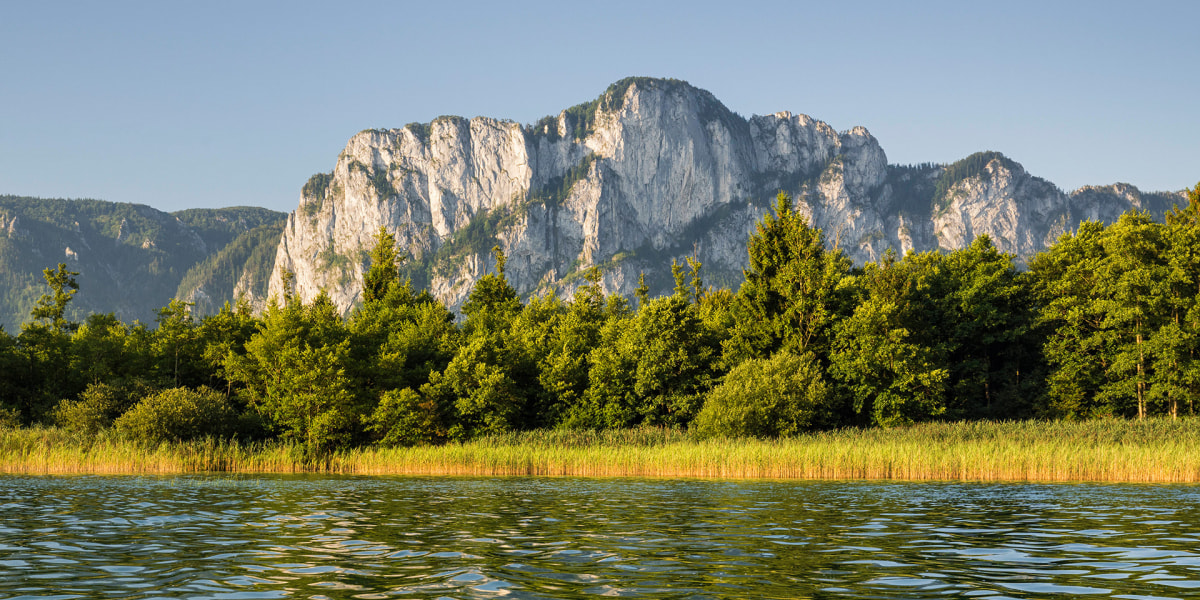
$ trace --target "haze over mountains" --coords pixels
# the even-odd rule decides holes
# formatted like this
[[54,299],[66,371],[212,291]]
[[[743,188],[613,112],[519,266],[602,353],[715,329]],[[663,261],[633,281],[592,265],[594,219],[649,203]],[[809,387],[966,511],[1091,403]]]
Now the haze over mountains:
[[653,293],[670,291],[670,262],[694,255],[703,262],[706,283],[729,286],[740,284],[747,236],[781,189],[795,195],[797,207],[858,263],[878,259],[887,251],[953,250],[986,232],[1001,250],[1027,258],[1085,219],[1111,221],[1129,209],[1149,210],[1157,219],[1174,204],[1187,202],[1182,192],[1145,193],[1125,184],[1089,187],[1066,193],[997,152],[981,152],[949,165],[890,165],[879,142],[863,127],[839,132],[820,120],[786,112],[743,119],[707,92],[676,80],[628,78],[611,85],[600,97],[529,125],[489,118],[438,117],[432,123],[361,132],[350,139],[330,172],[313,176],[302,188],[300,203],[278,234],[281,215],[264,209],[226,209],[165,214],[148,207],[112,203],[0,198],[0,318],[12,332],[42,291],[40,270],[64,260],[81,274],[77,309],[146,320],[174,295],[194,302],[205,313],[240,295],[259,306],[281,290],[283,269],[295,273],[295,291],[307,301],[324,289],[344,311],[357,302],[373,236],[381,225],[396,235],[401,252],[410,255],[403,271],[450,306],[461,306],[475,281],[495,265],[489,250],[499,244],[508,256],[506,275],[521,294],[573,290],[588,267],[600,267],[605,290],[630,295],[643,271]]

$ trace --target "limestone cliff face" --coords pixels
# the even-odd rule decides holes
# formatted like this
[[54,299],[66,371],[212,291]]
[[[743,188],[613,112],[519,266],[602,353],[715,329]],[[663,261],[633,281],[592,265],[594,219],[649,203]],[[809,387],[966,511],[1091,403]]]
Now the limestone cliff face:
[[822,121],[785,112],[745,119],[731,112],[707,92],[678,81],[636,78],[615,83],[599,98],[528,126],[498,119],[445,117],[400,129],[363,131],[351,138],[331,173],[314,176],[304,187],[299,207],[289,215],[276,255],[269,293],[280,293],[284,269],[295,273],[295,292],[307,301],[324,289],[343,310],[357,303],[373,237],[381,225],[397,236],[399,249],[410,256],[404,272],[451,306],[461,306],[475,281],[494,265],[489,250],[499,244],[508,256],[507,276],[518,292],[571,291],[586,268],[600,266],[606,290],[630,295],[642,271],[655,293],[671,289],[670,261],[697,254],[709,283],[737,285],[746,262],[746,238],[781,188],[795,195],[797,205],[828,238],[859,262],[876,259],[890,247],[898,252],[960,248],[984,232],[1003,250],[1027,257],[1085,218],[1109,219],[1142,202],[1155,211],[1161,195],[1142,195],[1127,187],[1087,188],[1069,196],[1001,155],[984,152],[950,166],[891,167],[878,141],[862,126],[840,133]]
[[1123,213],[1132,209],[1148,212],[1157,219],[1176,206],[1187,206],[1188,200],[1185,192],[1142,192],[1132,185],[1121,183],[1104,186],[1084,186],[1071,194],[1074,221],[1090,220],[1094,221],[1113,222]]
[[1018,165],[1002,157],[995,157],[986,162],[981,172],[971,175],[951,184],[943,199],[935,207],[932,221],[938,249],[949,250],[964,247],[980,234],[988,234],[1000,250],[1020,256],[1029,256],[1050,244],[1070,226],[1076,225],[1072,220],[1069,196],[1048,182],[1031,176]]

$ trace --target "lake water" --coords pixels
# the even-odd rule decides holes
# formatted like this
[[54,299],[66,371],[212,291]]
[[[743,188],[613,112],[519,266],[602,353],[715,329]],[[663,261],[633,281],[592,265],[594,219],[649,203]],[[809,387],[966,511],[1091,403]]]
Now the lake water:
[[1173,598],[1200,597],[1200,487],[1180,486],[962,484],[541,478],[227,477],[6,477],[0,477],[0,598],[582,598],[604,596],[691,598],[1039,598],[1054,597]]

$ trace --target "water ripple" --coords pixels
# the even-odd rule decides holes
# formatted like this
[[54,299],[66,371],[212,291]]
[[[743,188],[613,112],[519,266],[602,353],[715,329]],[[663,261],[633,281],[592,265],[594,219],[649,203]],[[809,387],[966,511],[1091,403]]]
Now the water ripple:
[[0,477],[0,599],[101,598],[578,598],[604,596],[695,598],[1000,598],[1104,597],[1140,600],[1200,596],[1200,489],[1184,486],[929,484],[825,482],[732,482],[631,479],[263,477],[6,477]]

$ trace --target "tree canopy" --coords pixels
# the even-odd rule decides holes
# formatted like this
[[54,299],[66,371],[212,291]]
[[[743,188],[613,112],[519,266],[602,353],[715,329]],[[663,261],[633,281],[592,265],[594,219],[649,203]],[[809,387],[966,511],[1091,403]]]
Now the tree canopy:
[[55,424],[87,436],[107,430],[153,443],[212,435],[259,439],[282,438],[316,454],[360,444],[403,445],[439,443],[538,428],[602,429],[645,426],[695,429],[707,435],[773,436],[846,426],[901,426],[929,420],[1185,416],[1195,414],[1200,381],[1200,183],[1162,223],[1133,211],[1110,225],[1087,221],[1032,259],[1024,272],[985,235],[958,251],[893,254],[856,268],[782,194],[748,239],[746,279],[738,290],[705,287],[698,258],[673,259],[674,293],[652,299],[641,277],[633,301],[604,291],[612,281],[602,268],[589,268],[566,299],[550,294],[522,298],[506,278],[507,257],[498,245],[491,252],[492,270],[477,281],[459,315],[400,276],[395,237],[380,228],[363,282],[361,305],[344,317],[325,294],[305,303],[292,292],[290,273],[283,273],[284,292],[257,315],[244,303],[202,316],[177,299],[161,309],[154,324],[126,323],[112,314],[94,314],[74,323],[67,308],[80,288],[65,263],[44,271],[46,291],[15,336],[0,329],[0,423]]

